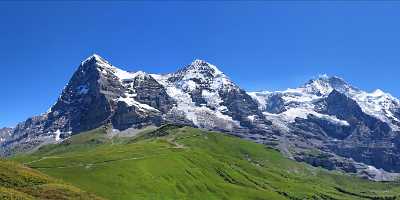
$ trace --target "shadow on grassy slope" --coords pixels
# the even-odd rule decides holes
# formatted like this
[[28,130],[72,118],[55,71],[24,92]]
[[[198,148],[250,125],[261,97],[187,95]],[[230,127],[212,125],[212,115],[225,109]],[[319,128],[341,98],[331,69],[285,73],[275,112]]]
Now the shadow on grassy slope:
[[42,173],[11,161],[0,160],[0,199],[21,200],[40,199],[47,200],[69,200],[82,199],[93,200],[98,199],[102,199],[83,191],[71,185],[69,185],[43,174]]

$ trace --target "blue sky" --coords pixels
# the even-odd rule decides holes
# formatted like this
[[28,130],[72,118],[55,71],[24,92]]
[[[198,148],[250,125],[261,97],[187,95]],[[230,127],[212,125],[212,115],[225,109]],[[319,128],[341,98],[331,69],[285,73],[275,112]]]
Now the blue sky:
[[279,90],[300,85],[319,74],[339,75],[357,87],[370,91],[379,88],[400,98],[400,85],[398,80],[400,69],[400,3],[392,2],[381,3],[361,2],[346,3],[340,2],[216,2],[154,2],[118,3],[94,2],[30,3],[26,2],[14,3],[0,2],[0,64],[1,68],[0,91],[0,126],[12,126],[30,116],[45,112],[56,100],[61,91],[81,61],[93,53],[99,54],[115,65],[130,71],[141,70],[156,73],[172,72],[197,58],[206,60],[216,65],[246,90]]

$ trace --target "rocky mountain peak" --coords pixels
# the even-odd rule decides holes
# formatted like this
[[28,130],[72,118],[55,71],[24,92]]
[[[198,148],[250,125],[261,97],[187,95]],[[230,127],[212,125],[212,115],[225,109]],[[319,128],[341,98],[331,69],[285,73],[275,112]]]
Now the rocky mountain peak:
[[144,80],[153,79],[151,75],[145,72],[141,71],[137,71],[137,72],[132,73],[133,77],[135,77],[135,79],[142,80]]
[[395,97],[390,94],[383,91],[379,89],[377,89],[370,93],[368,97],[370,101],[371,100],[380,101],[383,105],[384,103],[388,104],[390,103],[398,106],[399,104],[400,106],[400,101]]
[[106,77],[110,78],[113,77],[117,77],[119,80],[128,79],[134,78],[134,75],[131,73],[118,68],[114,66],[109,62],[107,60],[96,54],[93,54],[87,58],[83,61],[82,61],[75,74],[80,73],[84,76],[88,75],[89,74],[98,74],[98,76]]

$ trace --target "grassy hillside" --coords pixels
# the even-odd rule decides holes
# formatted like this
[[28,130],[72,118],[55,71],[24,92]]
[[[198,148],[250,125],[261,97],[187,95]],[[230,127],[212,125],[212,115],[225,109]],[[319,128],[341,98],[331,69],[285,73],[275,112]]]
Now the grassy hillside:
[[63,200],[87,199],[88,200],[101,199],[97,197],[81,190],[75,187],[61,182],[42,173],[11,161],[0,160],[0,199],[9,200],[27,200],[40,199]]
[[103,128],[77,135],[59,145],[49,145],[30,155],[18,156],[15,160],[22,162],[31,167],[75,185],[85,190],[106,198],[115,200],[148,199],[255,199],[281,200],[286,199],[296,200],[305,199],[400,199],[400,185],[393,183],[376,183],[337,173],[330,172],[284,158],[280,153],[265,146],[219,133],[203,131],[198,129],[168,125],[154,131],[147,131],[131,138],[118,138],[108,139]]

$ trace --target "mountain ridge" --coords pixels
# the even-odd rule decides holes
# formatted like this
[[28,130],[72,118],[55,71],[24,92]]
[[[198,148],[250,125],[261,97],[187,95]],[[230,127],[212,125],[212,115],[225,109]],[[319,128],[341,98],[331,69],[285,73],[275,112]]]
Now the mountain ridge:
[[[12,134],[0,142],[2,155],[9,155],[19,152],[29,151],[49,143],[56,143],[74,134],[110,124],[117,130],[121,131],[130,128],[139,128],[151,125],[159,126],[165,123],[183,124],[210,130],[216,130],[225,132],[271,146],[278,149],[290,158],[331,169],[342,170],[363,175],[367,174],[368,178],[376,180],[388,180],[398,176],[400,159],[396,154],[400,149],[400,141],[398,134],[400,123],[400,101],[391,95],[378,90],[372,93],[368,93],[352,86],[339,77],[321,76],[304,84],[298,88],[275,92],[248,92],[238,86],[226,75],[215,66],[205,61],[197,59],[173,73],[163,74],[150,74],[142,71],[130,72],[120,69],[98,55],[94,54],[81,62],[55,104],[43,115],[33,117],[19,124],[12,130]],[[386,158],[382,159],[366,154],[371,150],[378,154],[383,152]],[[348,106],[349,110],[340,110],[344,106]],[[374,166],[383,168],[370,170]],[[346,142],[350,137],[352,144]],[[334,105],[339,99],[340,105]],[[381,144],[390,144],[387,148]],[[346,153],[350,144],[350,153]],[[317,155],[309,153],[317,151]]]

